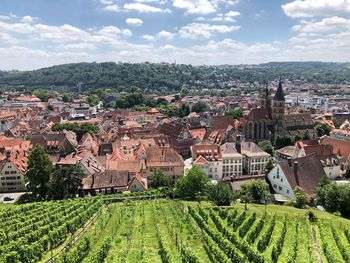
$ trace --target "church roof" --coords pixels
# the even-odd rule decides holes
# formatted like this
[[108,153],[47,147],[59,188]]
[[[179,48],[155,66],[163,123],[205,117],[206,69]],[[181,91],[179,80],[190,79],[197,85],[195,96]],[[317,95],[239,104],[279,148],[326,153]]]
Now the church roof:
[[273,100],[278,101],[285,101],[284,94],[282,86],[281,79],[280,79],[276,93],[273,99]]

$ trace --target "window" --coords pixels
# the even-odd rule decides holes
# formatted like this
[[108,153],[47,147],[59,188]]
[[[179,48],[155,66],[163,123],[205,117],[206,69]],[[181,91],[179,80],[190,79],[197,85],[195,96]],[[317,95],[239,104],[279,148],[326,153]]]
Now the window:
[[277,188],[277,185],[275,184],[272,186],[275,188]]
[[9,174],[9,171],[5,171],[5,174]]
[[287,193],[289,194],[289,189],[287,189]]
[[13,174],[16,174],[16,171],[12,171],[9,173]]
[[279,168],[277,168],[277,173],[276,174],[278,180],[279,178]]
[[283,182],[283,178],[281,178],[281,182]]
[[282,187],[280,186],[279,185],[279,190],[282,191]]

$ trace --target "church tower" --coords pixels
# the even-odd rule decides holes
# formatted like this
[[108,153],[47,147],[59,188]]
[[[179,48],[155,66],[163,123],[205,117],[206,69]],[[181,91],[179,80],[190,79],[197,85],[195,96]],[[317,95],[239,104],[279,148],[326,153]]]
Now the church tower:
[[265,108],[271,113],[271,93],[269,89],[268,88],[267,84],[266,83],[265,91],[263,95],[262,96],[261,106]]
[[280,126],[283,126],[284,123],[283,122],[285,111],[285,102],[284,93],[283,91],[281,79],[280,79],[276,93],[272,101],[272,118],[275,123]]

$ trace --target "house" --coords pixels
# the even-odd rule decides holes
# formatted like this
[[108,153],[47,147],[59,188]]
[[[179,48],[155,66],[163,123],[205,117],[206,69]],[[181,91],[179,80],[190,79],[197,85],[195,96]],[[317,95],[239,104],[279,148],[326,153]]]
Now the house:
[[193,164],[201,167],[203,171],[207,174],[209,178],[216,180],[221,180],[223,172],[222,171],[223,164],[223,160],[220,147],[216,144],[201,143],[201,144],[193,145],[191,148]]
[[131,176],[129,172],[124,170],[125,171],[108,171],[96,173],[84,178],[82,182],[83,186],[84,194],[94,195],[102,193],[103,194],[118,193],[127,191],[136,192],[143,191],[147,190],[147,180],[139,175]]
[[27,152],[23,150],[19,150],[11,154],[12,155],[1,162],[0,171],[0,192],[16,192],[25,190],[25,182],[24,177],[27,170],[27,166],[28,156]]
[[258,147],[258,145],[253,142],[249,142],[243,141],[241,143],[241,153],[243,156],[243,169],[244,169],[243,173],[246,175],[254,175],[265,174],[266,165],[270,158],[271,158],[270,154],[267,153]]
[[222,173],[222,177],[233,176],[242,176],[243,174],[243,163],[244,159],[243,155],[238,152],[236,143],[229,143],[229,142],[220,146],[223,162]]
[[148,177],[152,175],[155,171],[160,170],[165,174],[169,176],[175,181],[178,177],[183,176],[184,172],[184,163],[183,159],[180,154],[177,153],[173,148],[169,147],[161,147],[155,146],[157,147],[148,147],[146,150],[146,171],[143,172],[143,177]]
[[326,136],[322,138],[321,137],[320,144],[325,145],[331,145],[333,150],[333,154],[334,154],[340,159],[341,167],[342,170],[346,170],[347,166],[350,164],[349,160],[350,154],[350,141],[340,139],[327,136]]
[[308,196],[313,196],[315,193],[315,189],[319,182],[321,177],[326,175],[321,162],[315,154],[314,154],[294,159],[283,160],[278,164],[270,171],[268,175],[268,179],[275,193],[280,194],[286,197],[290,198],[294,198],[294,189],[298,186],[302,188]]

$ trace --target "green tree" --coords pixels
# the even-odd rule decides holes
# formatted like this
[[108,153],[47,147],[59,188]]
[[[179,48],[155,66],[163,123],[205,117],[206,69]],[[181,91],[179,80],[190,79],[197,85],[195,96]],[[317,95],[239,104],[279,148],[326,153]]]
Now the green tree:
[[275,145],[277,149],[284,148],[282,147],[293,145],[293,141],[290,137],[286,136],[277,136],[276,140]]
[[201,101],[200,101],[196,103],[192,106],[192,112],[201,113],[201,112],[205,112],[208,108],[207,104],[205,102]]
[[318,134],[318,137],[321,137],[325,135],[329,136],[329,134],[332,130],[329,126],[323,123],[318,123],[315,127],[316,130]]
[[240,194],[241,198],[248,200],[247,202],[251,201],[255,203],[260,203],[263,198],[269,196],[268,186],[265,181],[261,180],[252,180],[250,181],[245,183],[241,185],[241,189]]
[[267,170],[268,174],[273,168],[274,167],[272,159],[270,158],[267,163],[266,162],[265,169]]
[[306,194],[302,188],[298,186],[294,189],[294,198],[292,200],[292,204],[297,208],[305,208],[305,207],[308,203],[308,198]]
[[62,167],[58,168],[52,173],[50,183],[50,194],[51,198],[56,200],[59,199],[70,198],[74,198],[78,191],[82,186],[82,180],[85,176],[85,175],[80,167],[76,165],[68,167]]
[[268,153],[272,156],[274,155],[274,149],[270,141],[269,140],[266,140],[259,142],[258,145],[262,150]]
[[209,201],[218,206],[229,206],[231,202],[233,199],[233,193],[231,189],[227,183],[220,181],[216,184],[214,184],[208,185],[207,192],[207,197]]
[[70,102],[70,99],[65,93],[62,97],[62,101],[66,103]]
[[179,117],[183,118],[184,117],[188,116],[190,113],[190,109],[189,105],[185,104],[182,104],[179,110]]
[[232,118],[238,119],[242,117],[243,115],[243,110],[240,108],[235,108],[234,110],[228,111],[225,112],[225,115],[229,115],[234,117]]
[[162,172],[158,170],[148,177],[147,182],[148,180],[148,186],[152,188],[166,187],[170,187],[172,186],[172,182],[170,177],[166,175]]
[[52,168],[52,164],[48,156],[40,145],[36,145],[30,154],[28,160],[28,166],[26,174],[26,179],[28,180],[28,184],[27,189],[33,193],[33,195],[37,196],[41,199],[45,200],[48,193],[50,177]]
[[186,175],[180,178],[176,181],[176,191],[179,195],[181,198],[193,200],[199,195],[204,193],[209,180],[208,176],[203,172],[201,168],[197,166],[193,166],[191,169],[187,170]]
[[346,170],[345,175],[344,173],[345,178],[349,179],[350,177],[350,165],[348,165]]

